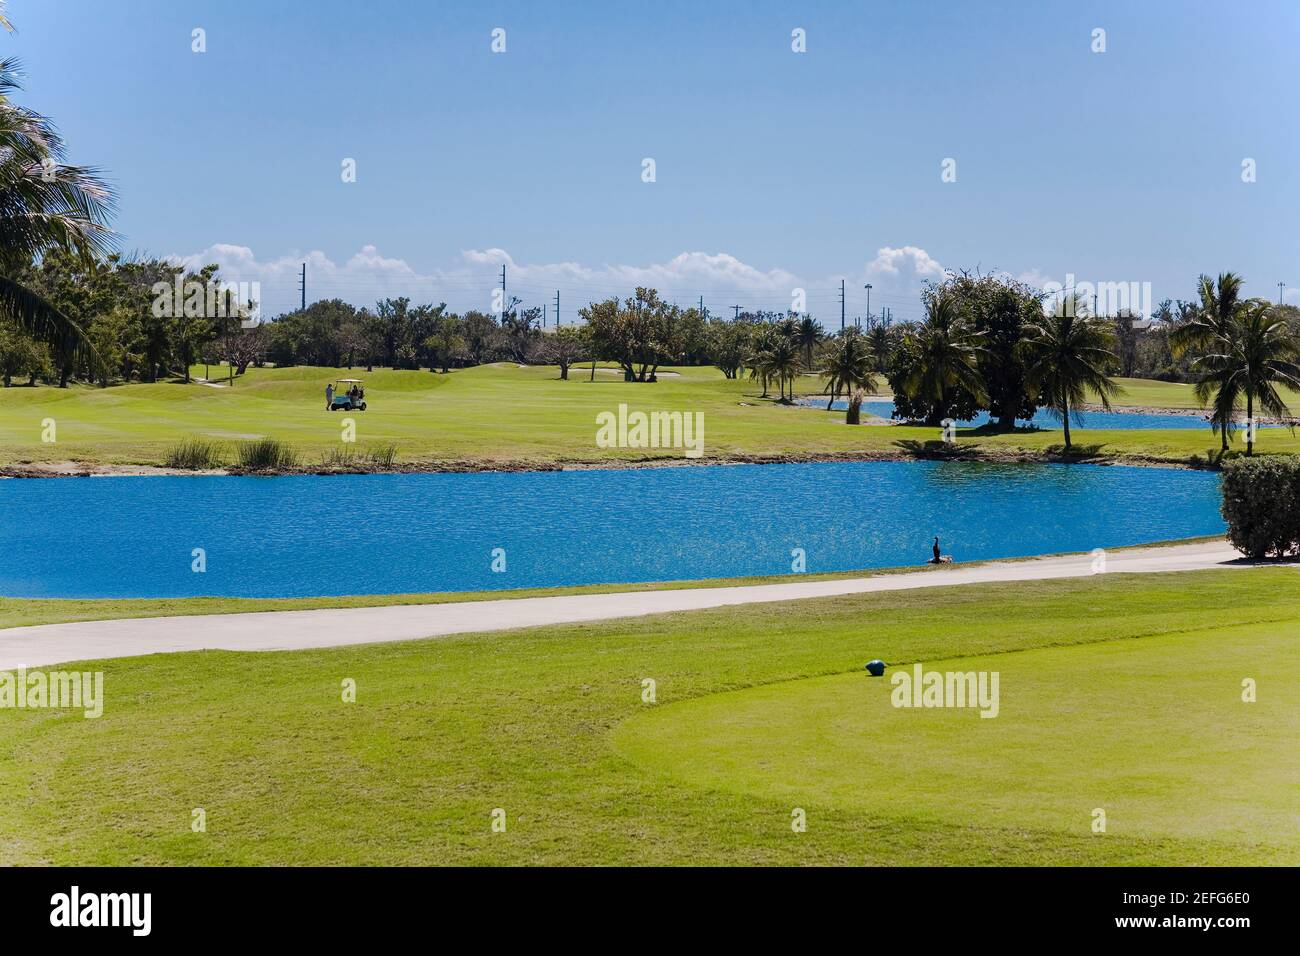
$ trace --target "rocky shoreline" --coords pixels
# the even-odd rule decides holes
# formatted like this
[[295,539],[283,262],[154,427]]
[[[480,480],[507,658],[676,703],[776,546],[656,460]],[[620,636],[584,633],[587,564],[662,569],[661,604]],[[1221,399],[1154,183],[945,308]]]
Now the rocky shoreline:
[[760,455],[735,454],[701,458],[669,457],[550,461],[505,460],[499,461],[440,461],[399,463],[390,468],[332,467],[314,465],[253,471],[236,467],[205,470],[188,470],[143,464],[108,464],[70,461],[52,462],[27,462],[0,466],[0,478],[18,479],[171,476],[205,477],[224,476],[274,477],[316,475],[506,473],[596,470],[622,470],[681,467],[925,460],[1000,463],[1066,463],[1171,468],[1194,470],[1218,470],[1218,465],[1211,461],[1177,460],[1145,455],[1096,455],[1077,450],[1067,453],[1020,450],[981,450],[966,448],[945,449],[936,442],[935,447],[916,449],[886,448],[864,451]]

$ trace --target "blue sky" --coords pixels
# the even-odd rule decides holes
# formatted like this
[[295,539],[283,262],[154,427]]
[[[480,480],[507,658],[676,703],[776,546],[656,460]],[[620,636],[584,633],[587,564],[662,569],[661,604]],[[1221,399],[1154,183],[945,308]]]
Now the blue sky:
[[[872,307],[914,318],[919,281],[943,268],[996,269],[1037,280],[1150,281],[1154,297],[1190,297],[1199,271],[1241,271],[1252,294],[1300,298],[1296,212],[1300,205],[1295,67],[1300,11],[1294,0],[1096,2],[658,3],[450,3],[254,0],[9,0],[17,35],[0,36],[4,52],[23,60],[27,85],[20,102],[55,118],[77,161],[101,166],[119,189],[122,248],[221,263],[228,279],[258,281],[270,312],[297,302],[297,264],[307,258],[309,298],[338,295],[360,304],[399,293],[484,310],[503,259],[512,291],[531,305],[560,294],[566,320],[579,303],[648,283],[685,305],[703,294],[709,307],[789,308],[791,288],[805,288],[811,312],[838,325],[838,279],[847,278],[850,317],[863,311],[864,282],[873,282]],[[807,53],[791,52],[791,30],[806,29]],[[506,53],[491,53],[491,30],[506,30]],[[191,52],[192,29],[205,29],[207,53]],[[341,182],[343,159],[356,159],[357,182]],[[956,159],[957,182],[941,182],[943,159]],[[1257,182],[1242,183],[1243,159],[1256,160]],[[1095,27],[1106,29],[1106,53],[1091,52]],[[656,182],[642,182],[643,158],[655,159]]]

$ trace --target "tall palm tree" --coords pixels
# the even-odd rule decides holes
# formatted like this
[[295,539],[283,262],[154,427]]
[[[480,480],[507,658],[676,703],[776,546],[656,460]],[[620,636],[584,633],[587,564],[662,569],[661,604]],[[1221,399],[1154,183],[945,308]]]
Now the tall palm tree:
[[1070,412],[1092,394],[1097,395],[1104,410],[1110,411],[1110,399],[1119,393],[1120,388],[1109,376],[1106,367],[1115,360],[1114,351],[1115,333],[1111,322],[1087,315],[1081,299],[1072,294],[1063,299],[1054,311],[1032,326],[1022,343],[1027,379],[1033,389],[1041,392],[1045,404],[1063,423],[1065,450],[1071,450]]
[[869,320],[865,334],[872,354],[874,371],[884,374],[888,371],[891,357],[898,343],[897,331],[890,320],[874,319]]
[[1236,418],[1237,410],[1241,403],[1243,380],[1238,373],[1237,356],[1239,352],[1234,339],[1223,339],[1219,351],[1211,347],[1194,360],[1192,367],[1199,374],[1193,391],[1201,405],[1210,409],[1210,420],[1213,431],[1221,436],[1221,453],[1227,453],[1230,439],[1237,427]]
[[745,357],[745,363],[750,369],[750,379],[759,379],[762,389],[761,397],[768,397],[769,376],[768,369],[768,358],[778,339],[783,338],[773,325],[763,325],[756,328]]
[[778,335],[769,350],[764,353],[760,360],[764,367],[765,374],[770,378],[774,378],[778,381],[780,392],[780,399],[783,403],[787,401],[786,384],[790,384],[790,397],[793,398],[794,382],[801,368],[797,347],[793,339],[783,335]]
[[12,103],[11,94],[20,88],[18,62],[11,58],[0,59],[0,310],[26,332],[56,345],[66,357],[62,377],[64,385],[73,353],[93,353],[80,326],[51,303],[15,277],[45,252],[60,247],[80,256],[108,252],[113,240],[108,225],[113,209],[113,194],[94,169],[62,163],[66,148],[48,118]]
[[938,425],[947,411],[956,388],[964,388],[982,401],[986,401],[986,390],[978,368],[978,359],[983,352],[981,335],[972,329],[962,316],[957,298],[945,289],[933,289],[925,296],[926,316],[923,322],[906,336],[903,343],[910,368],[902,384],[909,398],[922,400],[929,403],[930,411],[926,419],[927,424]]
[[820,323],[810,315],[805,315],[797,323],[794,337],[796,342],[804,351],[804,367],[811,370],[813,366],[812,355],[813,348],[825,337],[824,329]]
[[1300,364],[1296,364],[1297,347],[1285,319],[1265,300],[1250,300],[1239,307],[1237,315],[1238,324],[1237,349],[1232,363],[1241,381],[1240,391],[1245,394],[1247,409],[1247,456],[1253,455],[1254,433],[1253,424],[1256,402],[1266,414],[1282,418],[1290,413],[1278,390],[1279,385],[1300,390]]
[[1242,277],[1234,273],[1225,271],[1215,280],[1204,274],[1198,280],[1199,304],[1189,321],[1177,325],[1169,335],[1169,345],[1174,359],[1180,358],[1189,351],[1206,353],[1199,360],[1203,376],[1197,387],[1197,395],[1203,406],[1213,401],[1210,421],[1214,431],[1220,434],[1222,452],[1227,453],[1231,433],[1235,426],[1235,414],[1240,384],[1227,369],[1231,363],[1225,358],[1235,350],[1233,343],[1239,330],[1238,311],[1241,304]]
[[[852,396],[858,393],[875,391],[873,357],[865,337],[852,333],[839,335],[834,341],[834,345],[826,357],[827,392],[830,396],[827,408],[828,412],[842,392]],[[857,410],[852,403],[845,420],[850,424],[856,424],[858,420]],[[857,404],[860,409],[860,399]]]

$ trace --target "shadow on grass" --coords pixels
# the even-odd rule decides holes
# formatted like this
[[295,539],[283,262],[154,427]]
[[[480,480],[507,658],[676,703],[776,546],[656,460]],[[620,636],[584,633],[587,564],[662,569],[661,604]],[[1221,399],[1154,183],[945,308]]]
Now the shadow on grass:
[[893,444],[898,448],[911,454],[923,457],[958,458],[974,452],[973,448],[964,448],[958,443],[946,443],[938,439],[928,440],[906,439],[898,439]]
[[1005,435],[1029,435],[1038,434],[1048,430],[1035,425],[1017,426],[1013,428],[1004,428],[992,423],[988,423],[974,428],[968,428],[963,430],[966,434],[977,437],[995,437]]
[[1045,455],[1065,460],[1070,460],[1099,457],[1103,455],[1106,445],[1101,443],[1085,444],[1072,444],[1068,451],[1063,442],[1049,445],[1042,449]]

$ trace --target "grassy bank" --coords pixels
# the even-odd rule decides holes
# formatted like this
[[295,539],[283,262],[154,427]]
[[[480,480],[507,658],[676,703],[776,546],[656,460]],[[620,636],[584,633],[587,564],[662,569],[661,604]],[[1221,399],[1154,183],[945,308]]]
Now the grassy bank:
[[[862,595],[386,645],[285,653],[196,652],[103,662],[106,704],[98,721],[58,711],[0,711],[0,863],[779,864],[1203,864],[1300,862],[1294,827],[1277,823],[1300,775],[1294,740],[1300,708],[1294,623],[1300,611],[1294,568],[1266,568],[961,587],[944,591]],[[970,711],[883,711],[861,663],[871,659],[1001,671],[1001,714],[987,721]],[[1240,681],[1248,675],[1259,682],[1259,703],[1240,704]],[[1091,833],[1093,808],[1108,808],[1109,832]],[[718,746],[735,750],[732,762],[706,769]],[[794,805],[808,814],[807,833],[791,832]],[[341,681],[356,680],[356,703],[340,701]],[[655,679],[657,704],[642,703],[643,679]],[[190,831],[194,808],[206,810],[207,832]],[[505,810],[507,832],[493,833],[490,814]]]
[[[842,413],[779,405],[762,398],[755,382],[727,380],[713,368],[684,368],[651,384],[626,384],[615,374],[575,368],[569,381],[560,381],[556,369],[502,364],[439,374],[383,370],[351,373],[367,381],[368,412],[330,413],[324,410],[324,385],[342,373],[337,370],[301,368],[251,370],[231,387],[173,383],[131,385],[111,388],[0,388],[0,468],[25,463],[83,462],[92,465],[155,465],[195,459],[193,438],[204,440],[202,460],[237,464],[253,443],[268,437],[289,445],[298,469],[374,469],[376,457],[393,448],[395,467],[549,467],[565,463],[613,464],[651,460],[683,462],[680,450],[596,447],[596,416],[626,402],[632,410],[703,412],[705,424],[704,461],[944,455],[937,429],[910,427],[848,427]],[[1208,428],[1195,430],[1077,431],[1075,457],[1203,465],[1217,458],[1220,443]],[[962,428],[958,434],[957,453],[977,458],[1060,457],[1064,449],[1060,430],[990,433]],[[1190,386],[1123,379],[1125,404],[1154,407],[1193,407]],[[1300,438],[1281,428],[1260,431],[1259,452],[1300,452]],[[340,440],[343,418],[356,421],[356,444],[345,446]],[[55,423],[57,442],[41,442],[47,419]],[[799,391],[818,392],[818,379],[805,376]],[[216,445],[215,460],[206,445]]]

